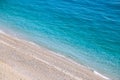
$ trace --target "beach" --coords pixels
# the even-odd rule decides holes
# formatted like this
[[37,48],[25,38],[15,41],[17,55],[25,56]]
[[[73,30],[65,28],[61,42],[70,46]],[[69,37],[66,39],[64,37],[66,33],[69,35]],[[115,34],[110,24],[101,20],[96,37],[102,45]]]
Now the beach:
[[11,36],[7,35],[3,33],[0,33],[0,80],[104,80],[108,79],[108,78],[97,73],[92,70],[88,69],[88,68],[77,63],[63,56],[57,55],[58,54],[54,52],[45,48],[29,42],[15,38]]
[[0,80],[26,80],[28,79],[24,79],[26,78],[17,72],[12,68],[8,65],[3,62],[0,61]]

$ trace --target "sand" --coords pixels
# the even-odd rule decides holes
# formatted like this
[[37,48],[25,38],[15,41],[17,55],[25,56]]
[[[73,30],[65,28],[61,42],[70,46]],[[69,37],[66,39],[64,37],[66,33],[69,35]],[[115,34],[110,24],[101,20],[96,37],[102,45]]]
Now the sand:
[[8,65],[0,61],[0,80],[27,80],[27,78],[26,78],[22,75],[17,72],[12,68]]
[[8,35],[1,33],[0,34],[0,80],[104,80],[108,79],[107,77],[103,77],[99,75],[94,73],[95,72],[81,65],[76,63],[65,57],[58,55],[54,52],[45,48],[23,40],[18,39]]

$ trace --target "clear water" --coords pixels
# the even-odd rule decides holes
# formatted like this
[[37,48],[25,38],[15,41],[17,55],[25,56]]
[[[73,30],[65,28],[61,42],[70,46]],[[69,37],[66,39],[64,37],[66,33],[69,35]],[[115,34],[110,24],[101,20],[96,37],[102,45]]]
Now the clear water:
[[120,71],[120,0],[108,0],[110,1],[104,0],[0,0],[0,28],[2,29],[13,30],[15,35],[20,36],[24,36],[31,41],[51,49],[52,50],[60,53],[84,65],[92,68],[96,70],[106,76],[114,80],[120,80],[120,75],[119,77]]

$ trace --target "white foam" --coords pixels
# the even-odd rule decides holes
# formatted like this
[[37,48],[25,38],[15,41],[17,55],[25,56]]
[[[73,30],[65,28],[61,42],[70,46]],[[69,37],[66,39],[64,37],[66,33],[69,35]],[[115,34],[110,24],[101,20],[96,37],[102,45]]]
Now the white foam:
[[107,80],[111,80],[109,78],[103,75],[96,71],[92,71],[95,72],[93,73]]
[[6,34],[4,31],[0,30],[0,33],[5,34]]

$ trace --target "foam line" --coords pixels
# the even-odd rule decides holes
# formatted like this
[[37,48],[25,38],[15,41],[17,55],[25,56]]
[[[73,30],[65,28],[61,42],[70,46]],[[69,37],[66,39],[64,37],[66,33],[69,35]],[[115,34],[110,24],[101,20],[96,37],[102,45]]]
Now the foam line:
[[96,71],[93,71],[93,73],[107,80],[111,80],[109,78],[103,75]]

